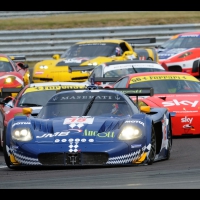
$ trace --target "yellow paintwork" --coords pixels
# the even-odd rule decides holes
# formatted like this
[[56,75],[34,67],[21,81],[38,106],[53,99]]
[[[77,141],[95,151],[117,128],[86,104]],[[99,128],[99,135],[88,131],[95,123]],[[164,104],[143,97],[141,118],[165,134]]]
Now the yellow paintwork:
[[151,109],[150,106],[140,106],[140,111],[145,113],[149,113]]
[[0,57],[0,61],[10,62],[9,61],[6,57]]
[[144,76],[134,77],[130,80],[130,84],[135,83],[148,81],[153,80],[187,80],[196,82],[197,80],[196,78],[190,75],[169,75],[165,74],[167,75],[152,75]]
[[24,115],[31,114],[32,110],[31,108],[23,108],[22,110]]
[[46,90],[59,90],[64,89],[62,90],[69,89],[84,89],[87,87],[84,85],[66,85],[58,86],[60,85],[55,86],[53,85],[51,86],[40,86],[28,88],[24,91],[24,95],[26,93],[37,91]]
[[142,163],[145,159],[147,155],[147,153],[143,153],[139,159],[132,161],[132,163],[137,164]]
[[23,80],[24,78],[24,85],[26,85],[30,84],[30,71],[28,69],[24,75]]
[[10,157],[10,162],[11,160],[12,164],[17,165],[21,164],[17,161],[16,160],[14,156],[14,155],[11,154]]
[[[60,55],[56,54],[55,53],[52,60],[44,60],[37,63],[35,65],[33,69],[33,80],[31,80],[35,83],[40,83],[49,81],[58,82],[58,81],[65,82],[83,82],[87,80],[91,72],[83,72],[81,71],[69,72],[69,69],[67,65],[63,67],[55,67],[57,63],[66,59],[60,58]],[[126,46],[128,49],[128,51],[125,51],[122,56],[104,57],[97,57],[88,61],[83,62],[80,66],[86,66],[91,65],[95,63],[97,65],[107,62],[116,61],[121,61],[130,59],[130,56],[133,55],[134,57],[138,57],[137,54],[129,43],[123,40],[113,39],[107,39],[103,40],[94,40],[84,41],[76,43],[76,44],[95,43],[112,43],[119,44],[123,42],[125,42]],[[154,56],[150,49],[146,49],[154,61]],[[49,68],[47,69],[40,69],[40,66],[44,66]],[[156,60],[158,60],[157,56]]]

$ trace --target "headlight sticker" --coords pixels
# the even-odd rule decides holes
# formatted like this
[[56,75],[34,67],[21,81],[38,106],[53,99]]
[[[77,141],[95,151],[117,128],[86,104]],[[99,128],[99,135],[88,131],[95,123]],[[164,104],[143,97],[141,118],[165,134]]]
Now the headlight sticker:
[[133,120],[129,121],[125,121],[125,123],[136,123],[141,125],[144,126],[144,122],[137,120]]
[[17,125],[23,125],[32,124],[29,122],[16,122],[18,123],[14,123],[12,126],[12,128]]

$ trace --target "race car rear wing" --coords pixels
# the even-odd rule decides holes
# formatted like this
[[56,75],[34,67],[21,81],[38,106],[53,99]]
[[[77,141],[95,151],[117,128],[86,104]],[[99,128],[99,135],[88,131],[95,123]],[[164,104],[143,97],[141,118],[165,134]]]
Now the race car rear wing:
[[94,82],[115,82],[121,77],[104,77],[106,78],[102,77],[95,77],[94,80]]
[[68,69],[69,67],[69,71],[73,72],[76,71],[92,71],[93,70],[95,66],[91,65],[87,66],[83,66],[71,67],[69,65]]
[[133,38],[127,39],[129,38],[125,39],[121,39],[127,42],[132,46],[134,46],[134,44],[143,44],[156,43],[156,38],[137,38],[131,39]]
[[154,89],[151,87],[148,88],[144,87],[139,87],[135,88],[103,88],[106,90],[111,90],[120,91],[129,96],[153,96],[154,94]]
[[18,93],[24,88],[1,88],[0,93],[0,97],[3,98],[7,97],[8,96],[12,96],[12,93]]
[[26,60],[26,56],[24,55],[20,56],[22,55],[16,56],[18,55],[9,55],[10,58],[14,61],[25,61]]
[[[138,105],[138,97],[141,96],[153,96],[154,94],[154,89],[152,87],[146,88],[147,87],[133,88],[104,88],[100,86],[94,85],[93,84],[88,86],[85,89],[79,88],[74,90],[97,90],[97,89],[102,90],[111,90],[120,91],[127,95],[128,96],[135,96],[136,98],[136,102]],[[68,90],[73,90],[75,89],[62,89],[55,92],[57,93]]]

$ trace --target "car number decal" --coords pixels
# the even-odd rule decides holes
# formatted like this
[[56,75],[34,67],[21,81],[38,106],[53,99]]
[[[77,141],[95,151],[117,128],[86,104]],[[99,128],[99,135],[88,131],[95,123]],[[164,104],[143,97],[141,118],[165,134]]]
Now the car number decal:
[[94,120],[94,118],[90,118],[80,117],[73,117],[69,118],[65,118],[64,122],[62,123],[65,124],[79,123],[86,124],[92,124]]

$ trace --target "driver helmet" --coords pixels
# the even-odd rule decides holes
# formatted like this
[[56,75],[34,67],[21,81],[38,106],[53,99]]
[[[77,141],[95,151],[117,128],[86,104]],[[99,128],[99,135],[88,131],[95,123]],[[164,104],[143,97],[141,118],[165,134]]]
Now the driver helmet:
[[113,106],[113,107],[111,111],[111,114],[116,114],[119,110],[119,105],[116,103],[115,103],[111,105]]
[[116,56],[121,56],[122,54],[122,52],[120,48],[118,47],[117,46],[115,52]]

